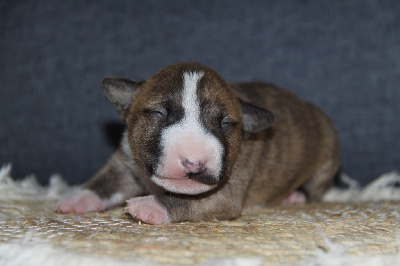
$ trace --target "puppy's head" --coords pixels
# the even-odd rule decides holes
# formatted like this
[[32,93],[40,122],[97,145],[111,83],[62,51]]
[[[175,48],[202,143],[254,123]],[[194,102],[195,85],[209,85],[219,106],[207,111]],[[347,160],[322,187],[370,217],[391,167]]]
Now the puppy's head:
[[224,183],[229,177],[233,165],[239,152],[244,133],[253,133],[267,128],[273,121],[273,116],[270,112],[239,100],[229,89],[228,84],[213,70],[198,63],[179,63],[164,68],[147,80],[139,83],[127,79],[115,78],[107,78],[103,79],[102,85],[108,99],[117,108],[127,125],[129,143],[133,158],[147,170],[152,181],[170,192],[195,195],[209,191]]

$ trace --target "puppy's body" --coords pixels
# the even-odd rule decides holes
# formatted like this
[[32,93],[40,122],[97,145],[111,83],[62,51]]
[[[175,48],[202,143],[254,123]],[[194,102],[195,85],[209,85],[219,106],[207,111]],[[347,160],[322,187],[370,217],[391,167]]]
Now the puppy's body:
[[318,201],[338,170],[339,166],[339,143],[336,132],[329,118],[319,109],[315,105],[302,101],[291,93],[282,89],[269,84],[257,83],[247,83],[231,85],[232,90],[242,99],[269,109],[275,116],[276,120],[273,126],[252,136],[243,142],[242,149],[243,156],[254,156],[250,161],[244,158],[237,163],[245,162],[245,169],[251,167],[248,173],[253,178],[247,193],[246,206],[251,206],[266,203],[280,203],[283,198],[298,188],[306,194],[309,201]]
[[295,191],[301,189],[310,201],[319,200],[339,166],[339,145],[337,136],[329,119],[314,105],[304,102],[289,92],[271,85],[260,83],[227,84],[214,70],[196,63],[180,63],[165,68],[144,82],[138,83],[126,79],[110,78],[103,80],[103,87],[109,100],[113,103],[127,124],[127,131],[124,135],[120,147],[96,176],[85,185],[85,190],[61,202],[57,207],[60,212],[81,214],[91,211],[99,211],[118,204],[128,198],[126,211],[141,221],[154,224],[184,221],[196,221],[212,219],[230,219],[238,217],[244,208],[291,202]]

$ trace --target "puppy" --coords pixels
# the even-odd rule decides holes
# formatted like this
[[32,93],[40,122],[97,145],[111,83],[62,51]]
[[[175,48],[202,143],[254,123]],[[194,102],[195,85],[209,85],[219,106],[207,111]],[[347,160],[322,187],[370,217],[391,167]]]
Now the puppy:
[[59,203],[55,210],[61,213],[74,213],[79,215],[94,211],[100,211],[119,204],[127,198],[125,211],[138,220],[150,224],[165,224],[184,221],[198,221],[214,219],[233,219],[239,216],[244,208],[251,208],[268,204],[295,204],[319,200],[339,167],[339,144],[336,132],[330,120],[322,111],[312,104],[302,101],[290,92],[269,84],[255,83],[227,84],[217,72],[206,66],[196,63],[177,63],[164,68],[145,81],[137,82],[128,79],[111,77],[102,79],[102,87],[108,100],[114,105],[127,126],[119,148],[100,171],[85,185],[83,190]]

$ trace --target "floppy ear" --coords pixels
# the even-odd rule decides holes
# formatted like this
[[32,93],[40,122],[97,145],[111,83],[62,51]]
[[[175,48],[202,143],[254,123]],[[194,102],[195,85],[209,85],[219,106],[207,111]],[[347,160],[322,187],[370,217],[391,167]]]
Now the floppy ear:
[[102,80],[102,88],[105,94],[108,101],[114,105],[120,115],[123,116],[127,108],[129,107],[138,88],[139,83],[129,79],[114,77],[107,77]]
[[242,120],[243,128],[246,133],[255,133],[263,130],[267,128],[273,124],[275,120],[274,115],[269,111],[265,109],[258,107],[254,105],[240,100],[241,106],[242,116]]

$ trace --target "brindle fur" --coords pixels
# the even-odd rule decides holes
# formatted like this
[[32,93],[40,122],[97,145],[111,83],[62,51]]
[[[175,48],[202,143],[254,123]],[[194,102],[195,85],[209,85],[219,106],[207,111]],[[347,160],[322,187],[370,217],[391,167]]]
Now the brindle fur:
[[[152,90],[139,90],[133,102],[129,107],[121,108],[121,104],[116,106],[127,124],[128,128],[119,149],[104,167],[85,187],[96,192],[104,200],[116,193],[122,193],[127,198],[148,194],[157,195],[157,199],[167,207],[172,222],[209,220],[214,218],[221,219],[232,219],[241,215],[242,209],[281,203],[286,196],[297,189],[302,189],[306,194],[309,201],[318,201],[339,168],[339,141],[335,130],[330,120],[322,111],[312,104],[303,101],[291,93],[270,84],[260,83],[229,84],[230,89],[238,98],[232,96],[224,90],[213,91],[209,89],[204,92],[203,99],[208,102],[219,97],[234,118],[240,115],[239,98],[269,110],[275,115],[275,123],[267,129],[242,139],[243,134],[234,134],[224,142],[232,156],[228,157],[225,167],[229,178],[224,179],[216,190],[197,196],[177,195],[160,190],[149,184],[148,177],[142,169],[144,164],[154,160],[154,155],[145,152],[159,152],[155,149],[149,149],[148,145],[153,145],[151,138],[137,138],[137,136],[148,136],[142,132],[148,125],[137,117],[142,108],[149,108],[166,97],[165,93]],[[211,74],[202,83],[208,83],[207,88],[226,84],[218,75],[208,68],[195,64],[177,64],[176,66],[159,72],[150,79],[137,86],[176,90],[183,85],[171,77],[181,74],[182,68],[199,68]],[[163,84],[153,84],[161,80]],[[237,122],[242,127],[241,121]],[[176,103],[181,99],[175,99]]]

